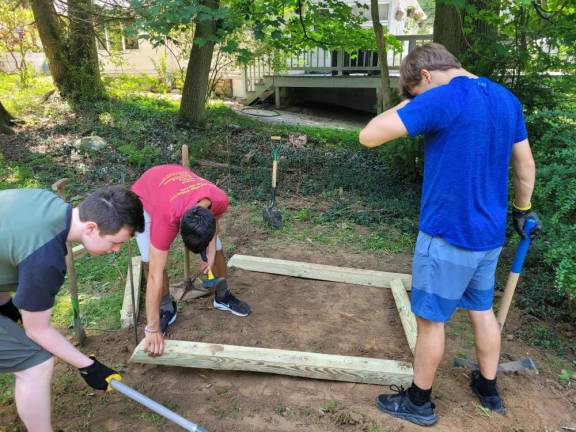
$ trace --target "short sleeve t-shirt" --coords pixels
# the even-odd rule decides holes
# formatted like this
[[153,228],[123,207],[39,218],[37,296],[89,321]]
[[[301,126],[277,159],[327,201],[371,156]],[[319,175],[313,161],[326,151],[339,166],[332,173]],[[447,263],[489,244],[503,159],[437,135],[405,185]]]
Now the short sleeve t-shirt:
[[34,312],[48,310],[53,306],[55,297],[64,280],[66,272],[66,240],[71,225],[72,207],[50,191],[36,189],[0,190],[0,291],[16,291],[13,301],[18,308]]
[[424,135],[425,164],[419,229],[433,236],[439,236],[455,246],[470,250],[487,250],[502,246],[505,239],[506,216],[508,197],[508,171],[513,145],[528,138],[520,103],[516,97],[505,88],[485,78],[474,79],[461,76],[452,79],[448,84],[433,88],[419,95],[397,112],[410,136]]
[[151,225],[150,230],[151,244],[158,249],[165,251],[169,250],[179,231],[181,218],[187,210],[195,206],[203,199],[208,199],[211,203],[210,209],[213,215],[217,218],[226,212],[229,202],[226,193],[210,182],[200,177],[188,169],[179,165],[172,164],[156,166],[146,171],[133,185],[132,189],[141,199],[144,209],[151,217]]

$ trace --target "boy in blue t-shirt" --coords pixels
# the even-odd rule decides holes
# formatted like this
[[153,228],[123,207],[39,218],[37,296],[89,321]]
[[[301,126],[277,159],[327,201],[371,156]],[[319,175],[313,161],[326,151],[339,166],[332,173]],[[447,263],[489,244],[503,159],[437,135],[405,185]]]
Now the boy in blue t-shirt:
[[483,406],[504,415],[504,406],[496,387],[496,374],[500,352],[500,330],[492,309],[497,261],[504,242],[508,194],[508,166],[512,161],[514,192],[514,226],[521,236],[525,220],[529,217],[537,219],[530,202],[535,182],[535,166],[528,140],[520,102],[510,91],[486,78],[478,77],[462,68],[458,60],[442,45],[433,43],[417,47],[405,58],[400,68],[400,82],[403,95],[409,99],[374,118],[360,133],[360,142],[367,147],[374,147],[403,136],[424,135],[425,160],[419,229],[413,262],[411,305],[418,322],[418,332],[414,363],[414,379],[410,389],[391,395],[380,395],[376,402],[381,411],[420,425],[433,425],[437,421],[430,395],[436,371],[444,352],[444,323],[449,320],[457,307],[467,309],[472,323],[480,370],[472,372],[470,385]]

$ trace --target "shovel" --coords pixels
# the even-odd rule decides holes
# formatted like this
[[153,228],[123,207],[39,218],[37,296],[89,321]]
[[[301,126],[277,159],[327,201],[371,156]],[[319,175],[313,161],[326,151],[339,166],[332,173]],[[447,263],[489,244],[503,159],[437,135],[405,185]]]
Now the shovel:
[[[523,230],[526,235],[520,242],[517,248],[511,271],[505,287],[504,293],[497,316],[497,320],[501,330],[503,329],[518,281],[531,241],[531,233],[537,227],[537,222],[533,219],[527,219],[524,225]],[[498,372],[525,372],[531,374],[538,374],[538,370],[532,358],[529,357],[522,359],[505,363],[501,363],[498,367]],[[470,369],[479,369],[478,363],[469,359],[459,358],[455,358],[453,363],[455,367],[462,367]]]
[[[77,278],[74,261],[74,255],[72,250],[72,246],[70,242],[66,242],[67,254],[65,258],[69,282],[69,286],[73,316],[73,325],[76,335],[76,339],[79,345],[83,345],[86,338],[86,334],[81,321],[79,303],[77,283]],[[65,201],[65,187],[69,182],[69,178],[63,178],[52,184],[52,190],[58,193],[61,198]]]
[[276,205],[276,193],[277,171],[278,159],[281,143],[281,137],[277,136],[271,136],[272,144],[271,143],[272,150],[273,163],[272,168],[272,181],[271,198],[268,207],[263,210],[263,220],[274,228],[279,229],[282,227],[282,217],[280,212]]
[[198,425],[190,421],[171,410],[121,382],[121,376],[117,374],[112,374],[106,378],[108,385],[107,392],[112,392],[114,390],[142,405],[154,412],[171,421],[187,431],[192,432],[206,432],[206,430]]

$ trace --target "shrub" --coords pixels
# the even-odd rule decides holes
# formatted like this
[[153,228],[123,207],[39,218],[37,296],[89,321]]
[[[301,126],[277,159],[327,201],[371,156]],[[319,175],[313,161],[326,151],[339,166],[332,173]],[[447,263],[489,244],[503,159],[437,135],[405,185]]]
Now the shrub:
[[554,286],[572,302],[576,300],[576,112],[564,112],[544,111],[529,116],[527,120],[533,151],[537,166],[537,179],[533,201],[544,222],[544,235],[547,242],[539,242],[538,246],[544,262],[554,274]]

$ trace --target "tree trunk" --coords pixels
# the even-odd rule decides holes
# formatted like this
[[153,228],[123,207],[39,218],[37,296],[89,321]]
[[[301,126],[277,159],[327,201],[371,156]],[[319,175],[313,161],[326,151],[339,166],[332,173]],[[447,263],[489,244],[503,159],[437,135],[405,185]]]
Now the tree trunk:
[[62,24],[59,20],[52,0],[31,0],[30,3],[44,51],[48,60],[49,69],[55,84],[63,95],[65,94],[65,86],[66,78],[69,73],[67,64],[68,62],[66,55],[68,49],[62,30]]
[[435,7],[435,17],[433,29],[433,41],[443,45],[454,55],[460,59],[466,49],[466,45],[465,36],[463,32],[464,10],[452,4],[455,2],[448,0],[437,0]]
[[[197,20],[192,50],[186,74],[179,113],[180,118],[191,124],[202,124],[205,120],[206,114],[205,107],[209,76],[214,47],[214,43],[212,40],[216,33],[216,23],[213,19]],[[219,0],[202,0],[202,5],[212,9],[219,9]]]
[[[472,11],[489,11],[496,15],[500,12],[498,3],[490,0],[466,0],[457,7],[454,0],[437,0],[435,8],[434,35],[434,42],[441,43],[453,54],[458,58],[464,67],[479,75],[492,75],[496,66],[498,59],[493,55],[492,48],[497,39],[496,27],[486,19],[480,18],[478,14]],[[465,8],[469,8],[468,14]]]
[[69,85],[73,88],[75,92],[81,94],[82,98],[91,100],[100,98],[104,93],[104,88],[101,80],[98,59],[95,34],[93,22],[92,5],[92,0],[68,0],[68,10],[70,22],[69,48],[69,56],[72,73],[72,79]]
[[378,55],[378,63],[380,71],[381,81],[381,89],[377,93],[377,111],[378,113],[382,112],[391,106],[391,93],[389,71],[387,59],[387,44],[384,35],[383,27],[380,22],[378,4],[378,0],[371,0],[371,16],[376,40]]
[[91,0],[68,0],[68,15],[70,20],[69,39],[65,35],[64,26],[57,14],[52,0],[31,0],[30,3],[43,47],[54,82],[62,96],[77,99],[92,100],[101,97],[103,87],[100,77],[91,11]]
[[13,124],[14,118],[3,106],[1,102],[0,103],[0,133],[5,134],[14,134],[14,131],[10,128]]

